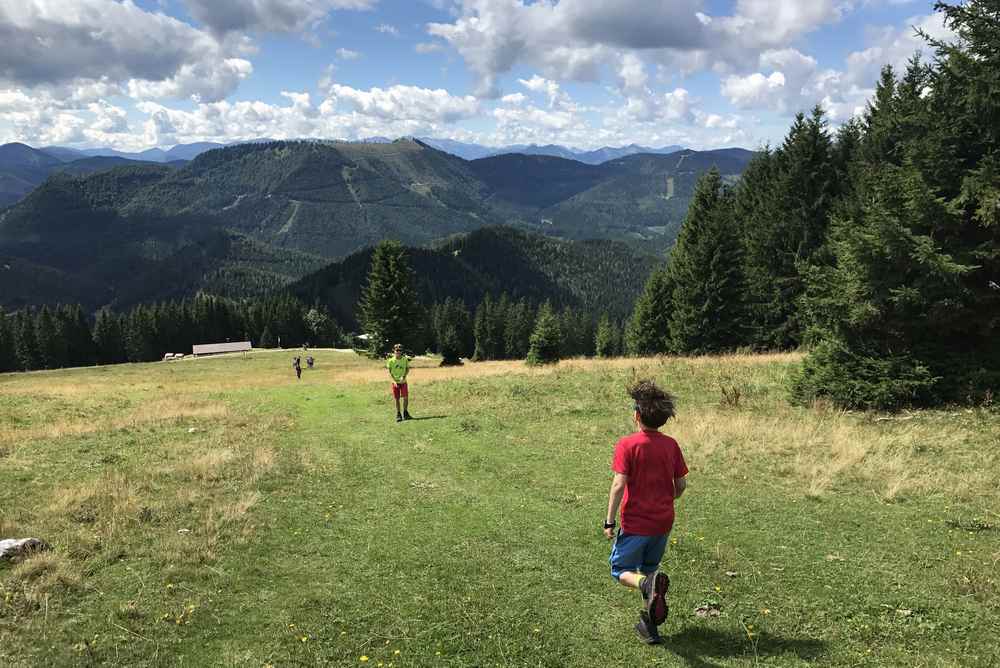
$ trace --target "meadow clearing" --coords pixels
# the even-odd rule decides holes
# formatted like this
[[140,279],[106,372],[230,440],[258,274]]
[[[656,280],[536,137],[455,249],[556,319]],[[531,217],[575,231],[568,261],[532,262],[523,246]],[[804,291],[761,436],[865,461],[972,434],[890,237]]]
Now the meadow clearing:
[[[413,421],[396,425],[384,368],[349,352],[315,351],[318,366],[295,381],[289,352],[0,376],[0,537],[38,536],[55,548],[18,564],[0,564],[0,666],[694,666],[994,666],[1000,664],[1000,415],[994,407],[877,415],[788,406],[784,389],[797,355],[565,362],[542,370],[504,361],[444,369],[421,357],[411,373]],[[664,647],[645,647],[632,634],[639,598],[610,580],[602,531],[613,443],[632,428],[624,385],[635,374],[655,378],[679,397],[679,418],[664,429],[679,440],[692,472],[665,563],[673,583]]]

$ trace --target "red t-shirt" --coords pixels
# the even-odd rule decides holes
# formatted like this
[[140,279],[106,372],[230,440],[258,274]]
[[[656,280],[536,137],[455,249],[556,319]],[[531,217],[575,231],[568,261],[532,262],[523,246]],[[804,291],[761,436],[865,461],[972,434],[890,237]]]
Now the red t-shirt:
[[681,450],[673,438],[654,430],[644,430],[618,440],[615,448],[612,466],[613,471],[628,476],[621,514],[621,528],[623,533],[652,536],[665,534],[671,530],[674,520],[674,479],[684,477],[688,472]]

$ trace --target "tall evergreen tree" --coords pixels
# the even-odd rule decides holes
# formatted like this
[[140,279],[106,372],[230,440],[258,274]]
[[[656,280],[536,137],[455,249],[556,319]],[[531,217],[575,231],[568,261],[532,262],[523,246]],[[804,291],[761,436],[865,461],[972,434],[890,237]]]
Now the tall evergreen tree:
[[647,356],[671,352],[669,321],[673,306],[673,284],[666,266],[661,266],[653,271],[647,281],[642,294],[636,302],[632,316],[626,327],[624,344],[626,353],[631,356]]
[[971,0],[962,4],[937,3],[957,41],[931,41],[937,53],[934,66],[924,67],[914,58],[899,83],[886,71],[868,116],[858,210],[836,221],[832,234],[833,263],[811,275],[806,303],[816,321],[816,342],[795,385],[795,396],[802,401],[825,395],[841,405],[872,408],[897,408],[903,405],[977,401],[1000,386],[1000,217],[1000,56],[1000,0]]
[[0,309],[0,373],[15,371],[18,367],[14,343],[13,320],[6,315],[2,309]]
[[836,169],[832,159],[832,142],[827,130],[824,112],[817,106],[809,118],[798,114],[786,139],[774,158],[774,179],[766,216],[758,216],[752,229],[744,222],[745,273],[751,310],[752,342],[759,348],[784,349],[796,347],[802,341],[804,326],[798,315],[798,301],[804,292],[803,271],[814,263],[825,242],[830,216],[838,189]]
[[607,313],[603,313],[597,325],[595,336],[595,352],[597,357],[604,358],[616,357],[619,353],[620,349],[620,342],[621,334],[616,324],[612,321]]
[[733,214],[732,197],[724,191],[720,173],[713,168],[699,180],[686,218],[670,260],[668,272],[673,289],[672,308],[669,318],[669,329],[672,349],[681,353],[705,354],[732,350],[746,343],[744,327],[744,298],[745,290],[740,243]]
[[35,313],[26,309],[20,311],[15,315],[13,328],[15,353],[17,360],[17,365],[20,370],[28,371],[41,368],[40,358],[35,330]]
[[413,275],[406,257],[405,248],[397,241],[387,240],[379,243],[374,250],[367,279],[358,308],[359,320],[369,337],[368,354],[374,357],[384,357],[395,343],[401,343],[406,349],[422,351],[425,342],[422,330],[423,315],[414,286]]
[[559,324],[559,320],[553,311],[550,302],[545,302],[539,309],[534,329],[529,341],[529,349],[526,360],[531,365],[549,364],[558,362],[561,356],[562,336]]
[[474,324],[475,347],[473,359],[477,361],[496,360],[499,343],[495,338],[495,329],[494,324],[496,320],[493,313],[494,309],[494,303],[489,293],[487,293],[476,309]]
[[119,317],[107,309],[103,309],[97,313],[92,336],[94,345],[96,360],[99,364],[114,364],[124,362],[126,358],[123,334]]
[[72,366],[87,366],[95,363],[96,357],[90,326],[81,306],[77,304],[63,306],[58,313],[67,346],[67,365]]
[[437,351],[443,356],[442,365],[452,365],[461,364],[461,357],[469,357],[472,353],[470,316],[463,302],[457,299],[448,297],[445,302],[436,306],[436,316],[434,324]]
[[530,338],[534,325],[534,310],[525,299],[521,299],[510,307],[504,331],[504,358],[509,359],[525,359],[530,343]]
[[47,369],[56,369],[66,367],[68,359],[67,344],[61,321],[47,306],[43,306],[38,312],[35,321],[35,335],[37,343],[38,356],[40,368]]

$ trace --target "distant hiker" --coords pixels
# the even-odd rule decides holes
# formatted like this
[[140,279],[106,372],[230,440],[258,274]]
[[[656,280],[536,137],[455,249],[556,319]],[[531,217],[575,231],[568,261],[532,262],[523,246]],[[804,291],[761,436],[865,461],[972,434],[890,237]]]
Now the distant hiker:
[[301,363],[301,359],[298,355],[293,359],[293,363],[292,365],[295,371],[297,377],[300,381],[302,372]]
[[311,370],[314,366],[314,359],[310,354],[306,359],[307,367]]
[[[639,431],[618,441],[615,447],[612,465],[614,476],[610,490],[608,507],[604,528],[605,537],[615,540],[610,557],[611,575],[623,585],[640,590],[643,601],[643,609],[634,630],[646,644],[659,644],[661,640],[657,627],[665,621],[669,611],[667,596],[670,583],[668,576],[659,570],[674,520],[674,503],[686,490],[688,469],[678,444],[674,439],[660,432],[659,428],[675,415],[674,398],[650,381],[642,379],[627,389],[634,402],[633,418]],[[616,531],[616,522],[621,504],[621,527]]]
[[[393,354],[388,358],[386,366],[392,379],[392,394],[395,401],[397,422],[412,419],[408,411],[408,393],[407,376],[409,368],[409,359],[403,354],[401,345],[397,343],[393,348]],[[402,397],[402,412],[400,408],[400,401]]]

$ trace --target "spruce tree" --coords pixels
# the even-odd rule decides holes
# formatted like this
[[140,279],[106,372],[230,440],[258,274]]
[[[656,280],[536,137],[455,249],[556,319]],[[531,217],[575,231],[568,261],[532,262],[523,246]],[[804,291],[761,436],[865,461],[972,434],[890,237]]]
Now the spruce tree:
[[476,309],[474,325],[475,348],[473,358],[476,362],[497,359],[498,342],[494,338],[495,329],[493,325],[495,320],[493,315],[494,305],[491,296],[487,293]]
[[374,249],[367,279],[358,307],[358,318],[365,332],[369,336],[368,354],[373,357],[384,357],[395,343],[401,343],[406,349],[422,351],[424,342],[422,327],[424,318],[414,286],[414,280],[404,248],[398,241],[387,240],[379,243]]
[[59,317],[62,322],[62,328],[67,342],[67,361],[69,366],[85,366],[92,365],[97,361],[91,331],[82,307],[78,304],[64,307],[59,311]]
[[35,321],[35,334],[37,345],[39,366],[43,369],[57,369],[67,366],[67,343],[64,330],[59,318],[47,306],[43,306],[38,312]]
[[13,328],[15,353],[17,361],[17,367],[21,370],[28,371],[41,368],[40,358],[35,331],[35,314],[31,311],[25,309],[20,311],[15,315]]
[[645,356],[670,353],[669,320],[673,305],[673,285],[665,265],[653,270],[646,283],[642,294],[636,302],[632,316],[626,327],[624,342],[626,354],[633,356]]
[[597,326],[595,336],[595,352],[597,357],[604,358],[616,357],[619,353],[620,341],[620,333],[615,325],[606,312],[602,314]]
[[1000,36],[997,20],[1000,4],[997,0],[971,0],[962,4],[938,3],[936,7],[958,40],[930,40],[936,51],[935,64],[927,68],[912,60],[901,82],[885,72],[867,117],[859,209],[837,221],[832,236],[833,262],[810,277],[807,304],[816,320],[816,341],[794,389],[801,402],[827,395],[840,405],[890,409],[912,404],[979,401],[993,393],[1000,383],[1000,249],[1000,96]]
[[678,353],[704,354],[730,351],[746,343],[744,327],[744,305],[745,285],[738,232],[733,213],[732,196],[724,192],[720,173],[714,168],[700,178],[676,245],[671,255],[668,273],[673,289],[672,308],[669,317],[671,348]]
[[449,311],[445,311],[439,322],[436,336],[438,349],[442,357],[441,366],[455,366],[461,364],[462,347],[458,324]]
[[13,320],[6,315],[2,309],[0,309],[0,374],[18,369],[14,343]]
[[[771,186],[763,215],[758,214],[753,222],[744,221],[741,226],[744,230],[745,271],[750,306],[752,342],[757,348],[774,349],[794,348],[802,342],[805,327],[798,314],[798,302],[804,291],[803,271],[816,262],[825,242],[831,213],[838,190],[836,169],[832,157],[832,145],[822,108],[816,107],[808,118],[803,114],[798,114],[783,144],[773,157]],[[741,215],[742,205],[737,204],[737,215]]]
[[470,334],[469,314],[464,304],[460,300],[449,297],[441,304],[437,305],[434,327],[437,350],[443,356],[442,365],[456,365],[461,364],[461,357],[469,357],[471,353],[469,340]]
[[271,325],[265,325],[259,339],[258,347],[266,349],[272,349],[277,347],[277,340],[270,326]]
[[529,349],[526,360],[529,365],[539,365],[559,362],[561,354],[562,335],[560,331],[559,320],[553,311],[550,302],[545,302],[539,309],[534,329],[529,342]]
[[94,346],[96,361],[100,364],[115,364],[124,362],[126,357],[122,330],[119,317],[107,309],[103,309],[97,313],[92,337]]
[[534,325],[534,310],[525,299],[521,299],[510,308],[504,332],[504,359],[524,359],[528,351],[530,338]]

